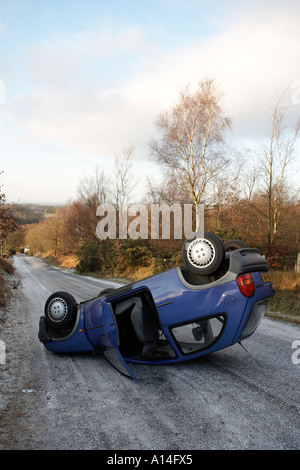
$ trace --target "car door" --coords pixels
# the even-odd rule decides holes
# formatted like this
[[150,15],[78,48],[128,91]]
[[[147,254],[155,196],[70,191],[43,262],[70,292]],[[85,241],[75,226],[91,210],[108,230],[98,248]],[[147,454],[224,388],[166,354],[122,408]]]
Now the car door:
[[110,303],[103,302],[102,307],[103,322],[105,333],[105,337],[102,342],[103,349],[103,353],[105,357],[111,365],[123,374],[132,378],[135,380],[137,379],[128,366],[119,350],[119,343],[120,345],[117,323]]

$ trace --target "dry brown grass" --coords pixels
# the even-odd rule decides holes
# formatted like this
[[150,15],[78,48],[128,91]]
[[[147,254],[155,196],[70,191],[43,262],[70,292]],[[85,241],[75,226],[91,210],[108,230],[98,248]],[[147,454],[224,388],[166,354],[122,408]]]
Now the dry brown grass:
[[[5,277],[1,273],[6,273],[10,275],[14,273],[14,268],[10,262],[6,259],[0,256],[0,307],[5,307],[6,305],[5,281]],[[1,319],[1,313],[0,315],[0,321]]]
[[296,322],[296,323],[300,323],[300,273],[296,273],[291,271],[287,272],[273,271],[275,272],[271,272],[271,276],[276,293],[269,305],[269,311],[268,315],[273,317]]
[[[5,294],[5,288],[3,276],[0,275],[0,307],[5,307],[6,303]],[[0,314],[0,321],[1,319],[1,312]]]
[[9,274],[13,274],[14,272],[14,267],[12,265],[8,260],[1,257],[0,258],[0,266],[5,272]]
[[298,273],[291,271],[272,271],[271,274],[272,280],[274,284],[274,288],[287,291],[298,292],[300,293],[300,273]]
[[43,259],[51,264],[64,268],[69,269],[75,268],[78,262],[77,256],[73,255],[54,255],[54,253],[50,251],[44,254]]

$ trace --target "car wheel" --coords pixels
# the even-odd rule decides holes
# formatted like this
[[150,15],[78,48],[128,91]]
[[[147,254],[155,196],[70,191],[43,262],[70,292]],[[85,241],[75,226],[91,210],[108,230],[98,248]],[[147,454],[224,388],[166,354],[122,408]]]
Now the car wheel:
[[56,292],[51,295],[47,300],[45,304],[45,318],[48,325],[58,328],[68,327],[71,323],[75,321],[77,313],[77,305],[76,301],[72,295],[66,292]]
[[100,290],[99,296],[106,295],[113,292],[115,289],[113,288],[107,288],[105,289],[101,291]]
[[185,268],[193,273],[203,275],[211,275],[217,270],[223,261],[225,250],[222,241],[214,234],[210,232],[204,231],[204,238],[194,238],[190,240],[186,240],[182,248],[182,260]]
[[230,252],[239,249],[245,248],[249,248],[249,245],[248,245],[244,242],[241,240],[235,239],[231,239],[233,240],[228,240],[225,242],[224,243],[225,252]]

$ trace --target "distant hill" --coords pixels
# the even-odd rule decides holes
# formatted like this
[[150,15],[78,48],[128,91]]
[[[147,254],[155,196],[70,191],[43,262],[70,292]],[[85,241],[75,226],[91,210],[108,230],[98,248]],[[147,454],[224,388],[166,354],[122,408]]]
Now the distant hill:
[[55,213],[55,211],[59,205],[48,205],[28,203],[29,204],[15,204],[13,208],[14,214],[18,221],[19,225],[26,225],[36,223],[47,218]]

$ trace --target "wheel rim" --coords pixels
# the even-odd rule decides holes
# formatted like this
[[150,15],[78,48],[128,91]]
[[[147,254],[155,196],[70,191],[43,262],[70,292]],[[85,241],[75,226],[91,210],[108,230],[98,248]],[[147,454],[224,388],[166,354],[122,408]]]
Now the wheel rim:
[[48,307],[48,314],[50,319],[54,322],[59,322],[63,320],[64,320],[67,315],[68,311],[68,307],[66,302],[61,298],[57,297],[57,298],[52,299]]
[[199,268],[204,268],[210,266],[213,262],[215,258],[215,249],[213,245],[209,240],[205,239],[196,239],[189,245],[187,251],[187,255],[188,259],[192,266]]

